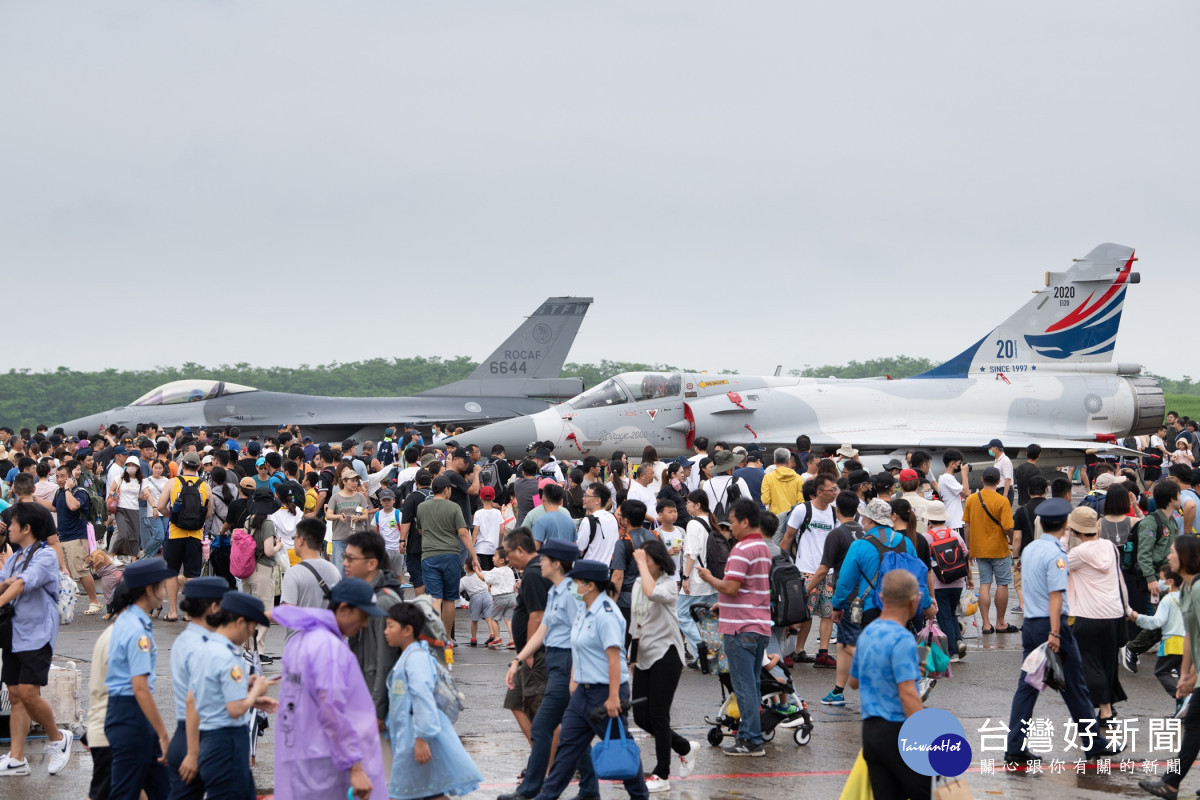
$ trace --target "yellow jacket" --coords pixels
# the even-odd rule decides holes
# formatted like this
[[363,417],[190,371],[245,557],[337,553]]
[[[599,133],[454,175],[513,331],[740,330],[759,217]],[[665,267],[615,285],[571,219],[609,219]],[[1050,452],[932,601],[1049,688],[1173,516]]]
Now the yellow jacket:
[[785,513],[802,500],[802,487],[803,483],[799,475],[789,467],[779,465],[776,469],[765,475],[761,488],[761,501],[771,512],[777,515]]

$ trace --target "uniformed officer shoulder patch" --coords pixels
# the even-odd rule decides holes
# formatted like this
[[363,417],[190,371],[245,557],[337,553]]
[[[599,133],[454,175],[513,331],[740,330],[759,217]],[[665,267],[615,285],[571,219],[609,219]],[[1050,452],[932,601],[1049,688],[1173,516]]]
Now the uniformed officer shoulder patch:
[[241,667],[237,666],[233,666],[230,671],[230,676],[232,680],[237,681],[241,681],[243,675]]
[[1064,570],[1066,565],[1064,560],[1060,558],[1056,560],[1055,565],[1059,570]]
[[613,606],[605,603],[604,607],[605,611],[611,614],[614,610]]
[[149,652],[151,643],[149,637],[143,634],[137,641],[137,646],[140,651],[145,652]]

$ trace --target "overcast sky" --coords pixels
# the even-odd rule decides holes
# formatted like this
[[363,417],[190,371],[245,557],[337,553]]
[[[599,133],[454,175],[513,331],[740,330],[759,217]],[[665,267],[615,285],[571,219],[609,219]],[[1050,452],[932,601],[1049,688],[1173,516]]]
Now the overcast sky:
[[[944,359],[967,347],[1023,303],[1044,278],[1106,240],[1136,247],[1144,283],[1130,291],[1116,357],[1180,377],[1194,361],[1161,345],[1165,334],[1181,335],[1196,320],[1200,116],[1196,93],[1200,6],[1193,2],[879,3],[627,3],[203,2],[50,2],[5,3],[0,10],[0,253],[6,305],[41,300],[34,328],[11,329],[0,367],[142,368],[186,362],[285,365],[416,355],[483,357],[548,294],[590,294],[597,299],[571,351],[572,361],[637,360],[754,373],[904,353]],[[280,323],[305,340],[270,335]]]

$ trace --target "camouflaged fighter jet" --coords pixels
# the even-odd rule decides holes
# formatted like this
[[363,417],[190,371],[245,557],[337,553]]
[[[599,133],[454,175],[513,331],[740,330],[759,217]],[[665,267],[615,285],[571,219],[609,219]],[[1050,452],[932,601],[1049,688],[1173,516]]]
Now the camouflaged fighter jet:
[[547,298],[468,378],[409,397],[330,397],[266,391],[217,379],[180,380],[159,386],[128,405],[60,424],[70,435],[82,430],[92,432],[113,423],[133,430],[138,422],[155,422],[167,429],[173,426],[208,427],[237,426],[243,435],[275,435],[279,424],[297,424],[316,441],[341,441],[346,438],[377,439],[388,425],[405,422],[421,424],[435,421],[454,426],[505,419],[545,409],[553,401],[573,396],[583,389],[582,379],[558,377],[592,299],[588,297]]
[[1046,272],[1045,285],[1014,315],[952,359],[925,373],[902,381],[883,378],[849,380],[727,374],[635,373],[620,374],[552,409],[473,430],[470,438],[481,445],[504,444],[510,453],[520,452],[532,441],[554,441],[558,457],[571,459],[590,453],[606,459],[617,448],[637,457],[645,445],[654,445],[661,457],[690,453],[696,435],[736,445],[795,446],[798,435],[809,435],[815,453],[830,445],[853,444],[870,464],[918,447],[936,454],[949,448],[961,449],[969,460],[990,462],[984,443],[997,437],[1012,448],[1038,443],[1043,449],[1042,464],[1078,464],[1085,450],[1120,453],[1123,437],[1153,432],[1163,419],[1164,393],[1154,380],[1140,376],[1140,365],[1111,362],[1127,288],[1140,282],[1132,247],[1103,243],[1062,273]]

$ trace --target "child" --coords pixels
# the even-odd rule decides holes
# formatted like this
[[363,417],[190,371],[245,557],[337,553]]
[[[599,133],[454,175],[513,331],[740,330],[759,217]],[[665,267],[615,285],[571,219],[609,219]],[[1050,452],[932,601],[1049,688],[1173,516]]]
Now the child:
[[1171,455],[1171,464],[1183,464],[1190,466],[1194,466],[1194,458],[1190,448],[1190,442],[1181,437],[1176,442],[1176,449]]
[[685,531],[675,527],[675,523],[678,519],[678,509],[674,502],[667,498],[659,498],[656,505],[659,523],[658,533],[662,542],[667,548],[674,561],[676,569],[675,574],[682,575],[680,561]]
[[373,529],[379,533],[384,541],[388,563],[380,565],[380,569],[388,569],[399,578],[403,578],[404,570],[404,562],[401,546],[399,529],[400,525],[400,510],[395,507],[395,493],[390,489],[384,489],[379,494],[379,499],[383,507],[373,515],[372,524]]
[[481,773],[463,747],[449,719],[435,704],[435,690],[437,679],[436,663],[427,643],[419,640],[425,625],[425,616],[414,604],[402,602],[389,608],[384,635],[388,646],[402,648],[402,653],[387,678],[389,698],[388,729],[394,755],[388,789],[389,796],[398,800],[466,795],[474,791],[482,781]]
[[495,505],[495,488],[488,486],[482,486],[479,491],[479,497],[484,506],[473,515],[473,544],[482,570],[488,571],[494,568],[494,555],[499,545],[503,514]]
[[492,596],[484,579],[475,571],[469,561],[464,567],[466,574],[460,581],[460,590],[465,593],[468,599],[471,621],[471,636],[469,644],[472,648],[478,646],[477,639],[477,632],[479,620],[483,618],[490,633],[489,639],[485,642],[485,646],[489,646],[498,641],[500,632],[498,623],[491,618],[492,610]]
[[504,548],[498,548],[494,556],[495,568],[489,571],[484,572],[482,576],[486,582],[492,597],[492,610],[488,617],[490,629],[493,620],[497,625],[497,632],[493,639],[486,645],[498,650],[502,644],[499,634],[499,622],[504,621],[508,625],[509,637],[508,649],[515,649],[512,626],[512,614],[515,608],[515,587],[516,579],[513,570],[507,566]]
[[[1155,676],[1170,696],[1174,699],[1182,660],[1185,630],[1183,618],[1179,603],[1179,594],[1182,578],[1164,565],[1160,570],[1159,586],[1161,598],[1155,616],[1142,615],[1130,609],[1127,616],[1140,628],[1149,630],[1162,629],[1162,636],[1155,667]],[[1182,701],[1176,701],[1176,713],[1180,708]]]

